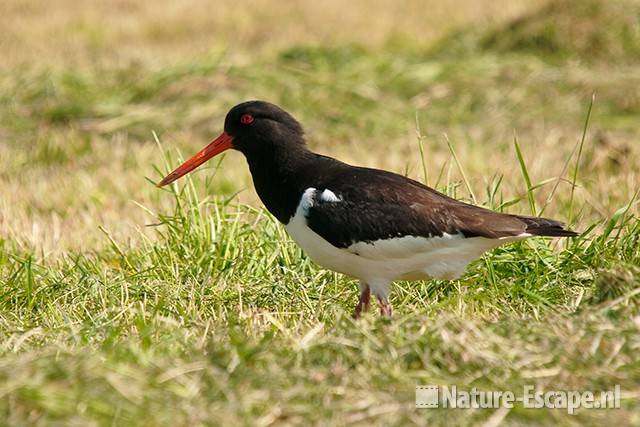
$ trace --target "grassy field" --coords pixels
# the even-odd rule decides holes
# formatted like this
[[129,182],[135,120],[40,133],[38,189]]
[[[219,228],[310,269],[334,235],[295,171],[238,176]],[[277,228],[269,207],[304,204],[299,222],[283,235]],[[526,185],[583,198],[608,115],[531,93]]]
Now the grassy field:
[[[227,5],[203,1],[27,2],[12,0],[0,3],[0,199],[0,425],[400,425],[640,425],[640,141],[640,3],[631,0],[601,1],[412,1],[298,2],[242,1]],[[354,322],[349,316],[357,300],[356,281],[320,268],[308,259],[257,201],[243,157],[234,152],[165,190],[152,184],[221,131],[226,110],[245,99],[265,99],[283,106],[304,124],[311,148],[346,161],[407,174],[458,198],[506,212],[549,216],[566,222],[584,235],[570,240],[537,239],[496,249],[474,264],[460,281],[397,282],[391,299],[395,312],[391,322],[374,313]],[[526,383],[544,390],[623,390],[620,409],[580,409],[574,416],[561,409],[418,410],[414,406],[415,384],[457,385],[459,389],[511,390],[520,396]]]

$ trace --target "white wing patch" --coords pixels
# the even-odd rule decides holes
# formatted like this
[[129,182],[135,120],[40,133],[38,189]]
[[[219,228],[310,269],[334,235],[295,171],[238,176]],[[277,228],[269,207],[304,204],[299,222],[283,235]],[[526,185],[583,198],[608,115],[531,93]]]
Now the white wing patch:
[[320,200],[326,202],[339,202],[343,200],[330,190],[329,189],[325,189],[321,194],[320,196]]
[[296,215],[299,213],[303,214],[303,216],[307,216],[309,209],[313,206],[314,198],[316,192],[316,188],[310,187],[304,191],[296,211]]
[[[302,195],[297,209],[296,214],[299,212],[303,214],[303,216],[307,216],[309,209],[314,206],[314,201],[317,195],[318,191],[314,187],[310,187],[305,190]],[[330,190],[326,188],[321,194],[320,192],[319,200],[323,202],[329,202],[333,203],[342,201],[343,200]]]

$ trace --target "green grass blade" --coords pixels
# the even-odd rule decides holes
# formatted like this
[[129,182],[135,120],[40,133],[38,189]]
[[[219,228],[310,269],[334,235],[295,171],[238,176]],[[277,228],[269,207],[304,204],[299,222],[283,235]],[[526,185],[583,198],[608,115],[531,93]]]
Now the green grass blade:
[[574,199],[575,191],[580,163],[582,155],[584,144],[586,138],[586,134],[590,120],[591,115],[593,106],[595,101],[595,93],[592,95],[583,126],[581,139],[579,145],[575,168],[573,174],[571,184],[571,191],[569,205],[569,212],[568,223],[571,224],[573,220]]
[[477,199],[466,176],[465,172],[458,158],[455,150],[447,134],[444,135],[451,154],[462,177],[464,183],[471,197],[474,204],[477,204]]
[[425,185],[429,186],[429,177],[426,159],[425,158],[424,142],[425,136],[423,136],[421,130],[420,126],[418,113],[416,112],[415,116],[416,136],[418,144],[420,155],[424,181]]
[[530,209],[533,216],[537,216],[536,209],[535,198],[533,192],[533,188],[526,163],[523,156],[518,142],[517,135],[514,134],[514,145],[519,163],[522,175],[525,181],[527,189],[527,197],[529,204]]

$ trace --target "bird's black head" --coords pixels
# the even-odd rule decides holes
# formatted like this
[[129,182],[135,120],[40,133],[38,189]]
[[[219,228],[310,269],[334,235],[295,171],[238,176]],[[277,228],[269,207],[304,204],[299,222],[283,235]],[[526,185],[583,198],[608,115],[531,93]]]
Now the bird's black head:
[[270,150],[274,144],[285,144],[289,146],[304,144],[302,127],[291,115],[276,105],[262,101],[249,101],[237,105],[228,112],[225,119],[224,131],[233,138],[233,147],[246,155],[259,153]]
[[268,156],[276,150],[295,150],[304,147],[303,129],[299,123],[288,113],[276,105],[262,101],[247,101],[232,108],[226,115],[224,126],[224,132],[207,146],[164,178],[157,186],[162,186],[170,183],[198,167],[209,159],[226,150],[232,148],[240,151],[250,160]]

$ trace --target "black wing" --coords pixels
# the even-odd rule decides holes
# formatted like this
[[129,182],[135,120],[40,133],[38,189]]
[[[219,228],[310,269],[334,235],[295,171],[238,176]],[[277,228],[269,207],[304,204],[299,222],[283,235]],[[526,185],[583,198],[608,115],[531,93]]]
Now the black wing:
[[[371,242],[376,240],[407,236],[430,237],[461,233],[466,237],[480,236],[494,239],[524,234],[558,236],[575,236],[574,232],[564,229],[559,222],[541,218],[522,217],[495,212],[455,200],[420,183],[400,175],[380,170],[354,167],[343,164],[342,168],[333,171],[329,179],[323,181],[323,188],[317,188],[317,195],[307,214],[308,225],[312,230],[337,247],[345,248],[356,242]],[[325,188],[339,197],[340,201],[325,201],[319,196]]]

